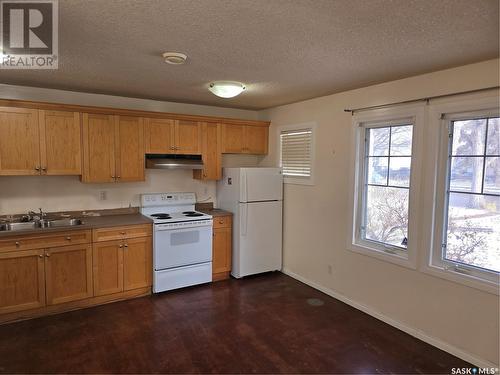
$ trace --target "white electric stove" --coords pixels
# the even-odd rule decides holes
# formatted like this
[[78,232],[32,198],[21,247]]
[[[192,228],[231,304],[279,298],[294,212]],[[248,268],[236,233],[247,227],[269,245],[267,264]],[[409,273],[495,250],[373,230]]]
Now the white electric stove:
[[141,213],[154,221],[153,242],[153,292],[160,292],[213,281],[212,280],[212,216],[195,211],[196,198],[195,193],[155,193],[155,194],[141,194]]

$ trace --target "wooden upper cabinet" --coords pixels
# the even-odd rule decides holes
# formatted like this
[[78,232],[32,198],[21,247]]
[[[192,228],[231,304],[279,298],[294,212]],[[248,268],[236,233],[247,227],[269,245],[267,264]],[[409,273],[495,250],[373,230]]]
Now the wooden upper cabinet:
[[221,124],[207,123],[202,123],[202,157],[204,166],[202,170],[193,170],[193,176],[195,179],[208,180],[218,180],[222,178],[222,174],[221,135],[222,130],[221,128]]
[[251,154],[268,154],[268,127],[254,126],[246,126],[245,129],[245,152]]
[[37,308],[45,306],[45,285],[44,262],[44,254],[43,250],[28,250],[26,251],[20,251],[4,253],[0,253],[0,314]]
[[152,154],[171,154],[175,153],[175,121],[167,119],[145,118],[144,121],[145,152]]
[[80,175],[82,170],[81,134],[80,113],[76,112],[56,111],[49,111],[39,110],[40,136],[40,153],[42,174],[53,175]]
[[245,126],[241,125],[236,125],[222,124],[222,153],[243,153],[245,146],[244,138],[245,134]]
[[177,154],[201,154],[201,123],[196,121],[176,120],[175,123],[175,150]]
[[222,124],[222,152],[227,153],[263,154],[267,154],[268,150],[268,126],[262,126],[238,125],[228,124]]
[[144,181],[144,136],[143,119],[139,117],[119,116],[83,113],[83,145],[84,157],[82,181],[87,182],[115,182]]
[[58,304],[88,298],[93,296],[92,272],[92,246],[88,244],[50,248],[45,251],[45,269],[46,289],[47,305]]
[[116,178],[118,182],[141,181],[145,181],[144,150],[144,134],[143,119],[139,117],[132,117],[118,116],[116,119],[115,140],[116,156]]
[[115,125],[114,116],[110,115],[94,114],[83,113],[83,168],[82,181],[87,182],[114,182],[116,177],[115,170]]
[[40,162],[40,146],[38,116],[38,110],[34,109],[30,109],[9,107],[0,107],[0,175],[36,175],[40,174],[41,167]]

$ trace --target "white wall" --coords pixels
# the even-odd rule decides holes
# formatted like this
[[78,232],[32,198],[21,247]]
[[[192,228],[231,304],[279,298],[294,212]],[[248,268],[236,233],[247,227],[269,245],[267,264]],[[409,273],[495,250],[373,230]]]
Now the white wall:
[[[359,89],[266,110],[260,113],[260,118],[272,121],[270,133],[270,153],[261,165],[277,165],[277,130],[279,126],[310,122],[317,122],[315,176],[315,186],[286,184],[284,191],[284,268],[288,272],[373,313],[413,333],[477,363],[499,363],[499,300],[498,296],[346,250],[350,206],[349,201],[351,161],[351,114],[343,112],[344,108],[362,107],[499,85],[499,59],[484,62]],[[333,273],[328,274],[328,265],[332,265]]]
[[[134,183],[86,184],[80,183],[78,177],[72,176],[61,177],[51,176],[16,177],[0,176],[0,215],[21,213],[41,207],[46,211],[103,209],[133,206],[139,206],[139,194],[145,192],[195,191],[199,200],[215,200],[215,182],[201,182],[192,178],[192,171],[188,170],[169,171],[165,170],[146,170],[146,181]],[[254,111],[139,99],[105,95],[91,94],[49,89],[7,85],[0,84],[0,98],[107,107],[189,114],[204,115],[256,120],[259,114]],[[260,159],[254,156],[224,155],[223,163],[227,166],[248,165],[257,165]],[[106,191],[107,201],[99,200],[99,191]]]

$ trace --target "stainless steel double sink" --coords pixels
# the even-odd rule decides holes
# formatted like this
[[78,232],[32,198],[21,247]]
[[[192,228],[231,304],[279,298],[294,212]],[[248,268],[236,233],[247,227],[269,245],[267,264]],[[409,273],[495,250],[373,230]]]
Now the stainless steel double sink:
[[14,231],[30,229],[44,228],[65,227],[69,227],[81,225],[84,223],[81,219],[56,219],[52,220],[44,219],[42,220],[23,222],[0,223],[0,231]]

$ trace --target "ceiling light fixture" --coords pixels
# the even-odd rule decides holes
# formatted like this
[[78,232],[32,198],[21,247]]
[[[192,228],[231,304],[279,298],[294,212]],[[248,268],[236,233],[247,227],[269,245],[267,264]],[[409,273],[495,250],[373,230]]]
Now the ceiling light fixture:
[[185,63],[187,59],[187,55],[181,53],[173,52],[166,52],[162,54],[162,55],[165,60],[165,64],[166,63],[174,65],[181,65]]
[[246,88],[244,84],[240,82],[228,81],[216,81],[209,84],[209,90],[215,95],[224,98],[231,98],[236,96],[243,92]]

